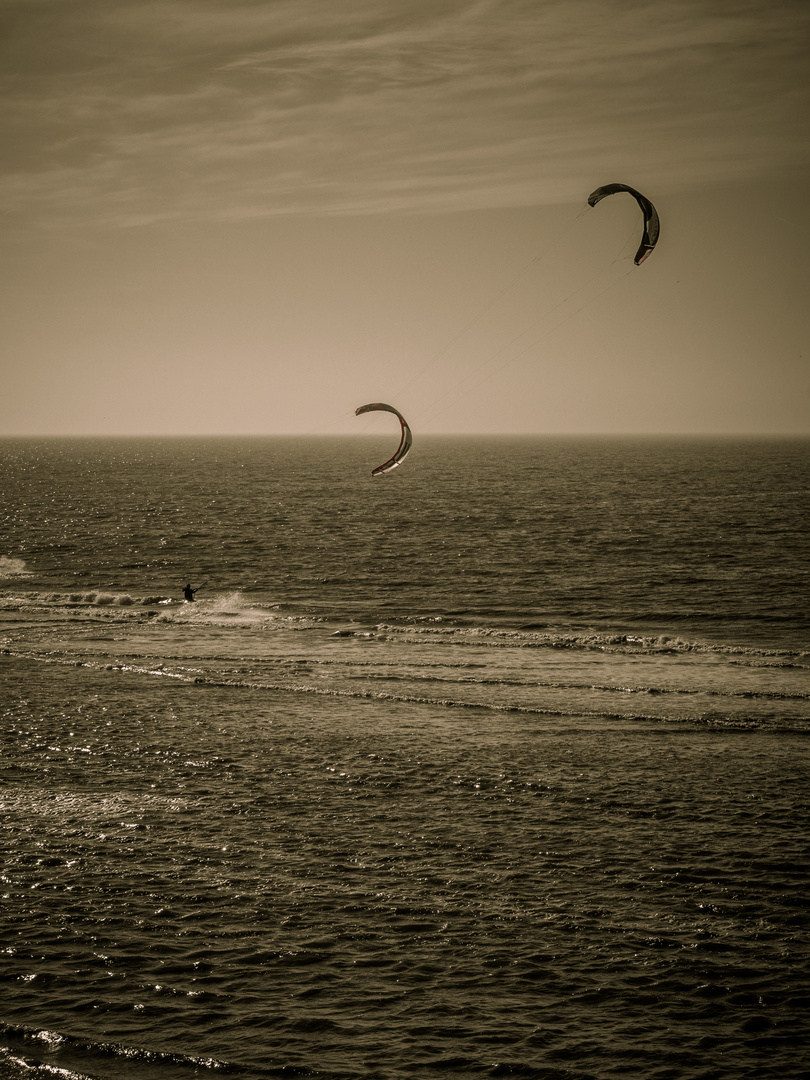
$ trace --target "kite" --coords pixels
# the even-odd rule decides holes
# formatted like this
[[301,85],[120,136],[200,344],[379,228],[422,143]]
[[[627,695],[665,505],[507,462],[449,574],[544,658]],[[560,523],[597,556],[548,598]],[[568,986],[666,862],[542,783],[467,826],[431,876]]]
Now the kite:
[[401,425],[401,439],[398,449],[390,459],[372,470],[372,476],[380,475],[397,467],[404,459],[412,446],[412,434],[406,421],[399,411],[388,404],[378,402],[364,405],[355,410],[355,416],[370,411],[385,411],[390,412],[397,416]]
[[588,204],[593,207],[603,198],[617,193],[624,192],[628,193],[636,199],[644,215],[644,230],[640,246],[634,258],[634,263],[638,266],[647,258],[654,248],[659,238],[660,226],[658,214],[652,203],[642,194],[630,186],[618,183],[612,183],[596,189],[588,198]]

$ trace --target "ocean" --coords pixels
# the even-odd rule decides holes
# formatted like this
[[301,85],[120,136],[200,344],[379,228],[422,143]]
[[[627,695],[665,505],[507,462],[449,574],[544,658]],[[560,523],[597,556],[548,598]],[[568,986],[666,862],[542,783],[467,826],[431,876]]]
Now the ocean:
[[0,1077],[4,1080],[138,1080],[295,1077],[382,1080],[444,1076],[595,1080],[631,1075],[651,1080],[796,1080],[807,1075],[810,657],[808,440],[420,437],[400,469],[371,479],[393,448],[385,438],[0,439],[0,525],[0,837]]

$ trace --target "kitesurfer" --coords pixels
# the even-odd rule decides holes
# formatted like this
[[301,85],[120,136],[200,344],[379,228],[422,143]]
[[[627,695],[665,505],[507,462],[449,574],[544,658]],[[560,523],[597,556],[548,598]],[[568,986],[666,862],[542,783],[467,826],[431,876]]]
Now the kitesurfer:
[[189,582],[184,586],[183,592],[185,601],[190,602],[195,602],[195,593],[200,589],[192,589]]

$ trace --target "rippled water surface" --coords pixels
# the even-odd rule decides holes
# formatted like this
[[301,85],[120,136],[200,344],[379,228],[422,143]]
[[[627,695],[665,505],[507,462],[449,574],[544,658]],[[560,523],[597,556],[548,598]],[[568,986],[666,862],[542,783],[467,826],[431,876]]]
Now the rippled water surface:
[[[324,462],[323,441],[0,442],[7,475],[0,568],[0,846],[0,1077],[76,1078],[517,1076],[569,1080],[630,1075],[655,1078],[803,1077],[808,995],[807,888],[808,701],[806,488],[808,444],[432,440],[382,483],[369,478],[378,444],[345,442]],[[201,588],[194,606],[178,599],[186,580]]]

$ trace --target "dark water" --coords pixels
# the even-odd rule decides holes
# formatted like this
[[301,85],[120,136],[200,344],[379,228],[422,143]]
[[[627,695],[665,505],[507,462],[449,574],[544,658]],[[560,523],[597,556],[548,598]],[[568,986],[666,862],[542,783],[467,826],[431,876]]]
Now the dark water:
[[[368,472],[386,456],[387,442],[348,440],[0,441],[4,481],[0,559],[1,882],[0,1077],[75,1078],[515,1076],[573,1080],[629,1075],[657,1078],[803,1077],[806,1073],[808,808],[808,442],[421,440],[402,469],[373,482]],[[179,601],[187,580],[201,587],[195,605]]]

